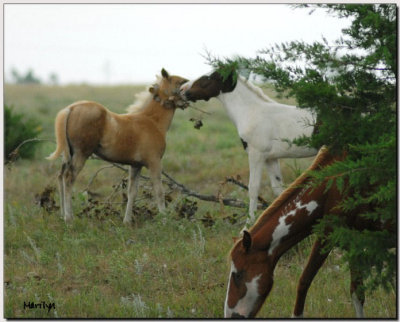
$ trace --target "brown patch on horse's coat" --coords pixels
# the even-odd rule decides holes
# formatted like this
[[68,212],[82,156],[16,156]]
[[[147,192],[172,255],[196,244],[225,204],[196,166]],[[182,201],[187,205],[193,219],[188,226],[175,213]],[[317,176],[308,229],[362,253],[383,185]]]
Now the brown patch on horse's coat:
[[320,167],[325,165],[326,159],[333,162],[327,148],[322,147],[313,162],[287,189],[283,191],[279,197],[275,199],[271,205],[262,213],[253,226],[248,230],[252,233],[255,233],[259,228],[263,226],[265,222],[269,219],[269,216],[275,212],[277,208],[282,205],[299,190],[302,189],[301,185],[303,185],[309,180],[309,176],[308,172],[315,170]]
[[189,90],[185,91],[185,95],[187,99],[191,101],[204,100],[208,101],[210,98],[215,97],[222,93],[232,92],[236,87],[236,83],[233,78],[233,74],[231,74],[224,80],[222,76],[216,71],[211,74],[212,75],[203,76],[194,82]]
[[[337,159],[332,157],[326,147],[322,147],[313,162],[306,171],[305,171],[277,198],[273,202],[260,216],[255,223],[249,230],[250,235],[254,238],[257,233],[260,229],[264,229],[262,236],[270,236],[270,240],[265,240],[261,243],[257,239],[253,244],[268,250],[269,245],[272,241],[272,234],[279,221],[279,216],[274,216],[280,207],[287,202],[292,202],[301,189],[305,189],[304,187],[310,178],[308,172],[312,171],[327,165]],[[240,243],[242,243],[242,238],[238,238],[230,252],[230,256],[232,257],[232,253],[235,248],[242,248],[237,246]],[[295,216],[290,216],[285,219],[286,224],[289,224],[293,222]],[[267,221],[269,222],[268,228],[264,226]],[[294,199],[289,201],[290,197]]]

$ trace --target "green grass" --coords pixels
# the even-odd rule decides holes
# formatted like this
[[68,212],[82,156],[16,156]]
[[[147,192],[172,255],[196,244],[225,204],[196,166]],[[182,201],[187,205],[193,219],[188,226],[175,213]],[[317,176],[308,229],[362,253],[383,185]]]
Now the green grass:
[[[123,204],[120,190],[115,195],[111,209],[96,207],[87,215],[76,216],[72,226],[66,226],[56,210],[48,212],[38,206],[34,198],[48,186],[55,186],[61,161],[49,162],[43,159],[56,147],[53,142],[41,142],[35,160],[20,160],[5,168],[4,189],[4,243],[4,314],[6,318],[119,318],[152,317],[221,318],[223,314],[228,268],[227,256],[232,245],[232,236],[236,236],[241,228],[240,224],[231,225],[223,218],[235,214],[243,215],[248,210],[227,207],[190,198],[197,203],[197,212],[190,220],[179,217],[178,206],[185,203],[183,196],[173,192],[166,217],[158,215],[149,218],[142,212],[132,227],[125,227],[122,223]],[[236,186],[222,183],[226,176],[239,175],[246,184],[248,180],[247,156],[234,127],[217,100],[195,105],[211,114],[204,114],[194,109],[178,110],[167,138],[167,150],[163,160],[164,170],[187,187],[203,194],[218,194],[247,201],[247,193]],[[57,111],[76,100],[85,99],[96,100],[116,112],[124,112],[124,108],[133,102],[134,93],[145,88],[140,86],[92,87],[86,85],[61,87],[5,85],[5,103],[39,119],[43,129],[42,138],[54,139],[53,122]],[[349,293],[349,273],[340,261],[341,253],[333,252],[311,285],[305,308],[305,317],[324,318],[328,317],[351,318],[355,316]],[[295,299],[296,285],[311,248],[313,237],[309,237],[284,255],[276,267],[274,288],[258,316],[262,318],[291,317]],[[366,296],[365,311],[367,317],[396,318],[396,293],[378,290]],[[77,180],[73,201],[75,214],[82,212],[88,205],[87,197],[82,193],[97,170],[108,164],[98,160],[89,160]],[[98,201],[105,201],[125,175],[120,169],[102,169],[91,186],[89,191],[99,194]],[[289,183],[296,178],[312,159],[281,160],[285,182]],[[24,302],[55,302],[56,310],[24,309]],[[149,184],[143,180],[137,203],[143,209],[154,208],[154,202],[144,198],[143,191]],[[262,196],[270,202],[273,198],[265,172]],[[193,129],[192,117],[201,118],[205,125],[199,130]],[[208,216],[215,221],[211,227],[204,226],[201,219]],[[100,217],[95,215],[95,209],[102,209]],[[273,96],[273,92],[266,88],[267,94]]]

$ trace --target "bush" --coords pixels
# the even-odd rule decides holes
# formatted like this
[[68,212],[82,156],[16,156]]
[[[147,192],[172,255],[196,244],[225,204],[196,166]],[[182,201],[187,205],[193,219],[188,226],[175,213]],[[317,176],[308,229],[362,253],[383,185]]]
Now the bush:
[[244,67],[272,81],[276,90],[281,94],[287,93],[288,97],[295,97],[300,107],[310,107],[315,113],[319,126],[310,138],[297,138],[294,143],[317,148],[325,144],[333,154],[347,152],[346,159],[318,171],[318,185],[326,178],[331,186],[334,181],[345,197],[338,206],[345,214],[360,213],[358,219],[387,226],[384,231],[357,231],[347,227],[347,223],[327,215],[312,229],[324,238],[327,228],[330,233],[326,238],[327,245],[339,247],[345,252],[342,258],[354,267],[365,282],[366,287],[371,290],[380,285],[390,290],[397,279],[397,251],[392,251],[397,245],[398,235],[396,230],[398,218],[397,204],[397,100],[397,7],[393,4],[329,4],[318,6],[339,17],[353,17],[351,24],[347,29],[342,29],[343,36],[331,44],[325,39],[309,44],[302,41],[292,41],[264,49],[253,59],[240,58],[220,60],[209,55],[208,60],[226,78],[236,69]]
[[39,124],[36,120],[23,117],[25,115],[14,112],[12,107],[5,105],[4,108],[4,124],[5,130],[4,134],[5,138],[5,160],[6,162],[10,161],[18,156],[29,159],[33,158],[37,142],[30,142],[29,144],[25,144],[20,147],[16,153],[12,153],[20,144],[26,140],[35,138],[40,134],[41,128]]

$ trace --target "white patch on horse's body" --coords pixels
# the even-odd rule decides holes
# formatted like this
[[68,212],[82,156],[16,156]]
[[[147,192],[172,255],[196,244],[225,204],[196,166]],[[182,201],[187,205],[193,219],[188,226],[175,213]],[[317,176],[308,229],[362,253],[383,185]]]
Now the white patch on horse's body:
[[310,111],[292,106],[277,103],[267,97],[254,90],[255,86],[250,86],[239,76],[235,89],[231,92],[221,94],[217,97],[223,104],[230,118],[237,128],[238,133],[241,139],[247,142],[248,146],[246,150],[249,155],[250,178],[249,183],[249,218],[246,223],[247,227],[254,222],[255,214],[257,207],[257,199],[261,183],[262,169],[266,166],[274,194],[278,196],[283,190],[284,184],[279,162],[279,158],[292,158],[309,157],[316,154],[317,150],[295,145],[289,145],[286,140],[290,141],[300,136],[311,136],[314,127],[308,125],[315,122],[314,116]]
[[295,203],[295,208],[283,215],[279,218],[279,222],[274,231],[272,235],[272,241],[268,252],[270,256],[276,247],[280,244],[281,239],[289,234],[289,229],[292,224],[287,224],[286,219],[291,216],[294,216],[298,210],[305,209],[307,210],[309,216],[318,206],[317,201],[310,201],[309,203],[302,205],[300,200]]
[[278,103],[272,100],[265,95],[260,94],[261,89],[257,90],[255,86],[251,85],[239,76],[235,89],[231,92],[223,93],[216,97],[224,104],[229,116],[236,126],[240,137],[260,152],[265,153],[266,159],[293,157],[302,157],[315,155],[316,150],[292,145],[290,145],[282,140],[286,139],[291,140],[301,135],[310,136],[313,130],[312,126],[306,126],[305,122],[312,124],[314,121],[314,116],[310,111],[292,106]]
[[356,294],[356,292],[354,292],[351,294],[353,303],[356,313],[356,317],[359,318],[364,318],[364,315],[363,306],[361,302],[358,298]]
[[[228,297],[230,280],[229,279],[225,304],[224,317],[232,317],[232,314],[235,313],[240,315],[244,317],[248,317],[250,313],[249,309],[253,308],[255,303],[259,296],[258,287],[258,281],[262,274],[255,276],[249,283],[245,283],[246,287],[246,292],[245,296],[240,299],[233,308],[230,308],[228,304]],[[236,268],[232,261],[231,268],[231,273],[229,276],[232,276],[232,272],[236,272]]]

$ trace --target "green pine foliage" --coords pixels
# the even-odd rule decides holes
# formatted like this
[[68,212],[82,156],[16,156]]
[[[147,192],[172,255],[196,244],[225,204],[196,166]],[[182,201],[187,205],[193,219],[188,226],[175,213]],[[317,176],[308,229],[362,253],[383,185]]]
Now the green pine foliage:
[[4,129],[5,151],[5,161],[14,160],[18,156],[25,158],[33,158],[37,142],[33,142],[20,146],[25,140],[36,138],[41,133],[41,128],[38,122],[33,119],[24,117],[24,115],[14,111],[12,107],[5,105],[4,108]]
[[[397,113],[396,100],[397,50],[396,35],[397,27],[396,4],[339,4],[313,6],[311,10],[322,9],[341,18],[348,17],[352,19],[350,27],[342,30],[343,36],[334,43],[329,43],[326,39],[310,44],[299,41],[280,44],[261,50],[256,58],[237,57],[223,60],[208,55],[209,63],[220,70],[224,78],[230,70],[251,70],[273,82],[276,90],[282,95],[289,97],[295,97],[300,107],[310,108],[315,112],[317,119],[317,129],[311,138],[297,138],[294,143],[318,148],[325,144],[334,153],[347,153],[347,158],[316,174],[316,183],[329,177],[328,187],[335,183],[347,196],[340,205],[344,213],[360,211],[360,218],[383,224],[387,229],[382,232],[369,230],[358,231],[347,228],[341,220],[327,216],[316,226],[315,231],[322,234],[328,226],[333,230],[328,239],[328,243],[345,250],[344,260],[358,268],[366,281],[366,289],[373,289],[379,285],[386,287],[392,286],[396,276],[397,216],[396,196],[397,178],[397,141],[396,137]],[[311,8],[307,4],[298,7]]]

